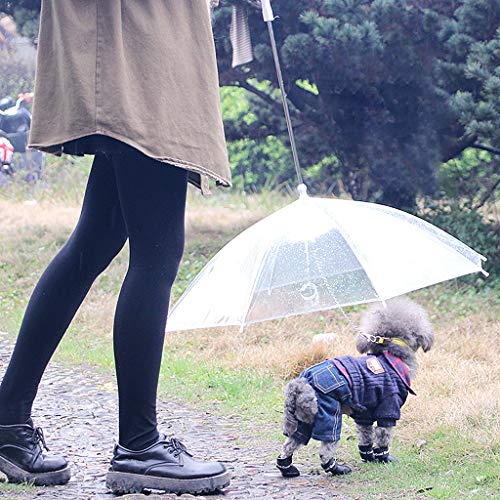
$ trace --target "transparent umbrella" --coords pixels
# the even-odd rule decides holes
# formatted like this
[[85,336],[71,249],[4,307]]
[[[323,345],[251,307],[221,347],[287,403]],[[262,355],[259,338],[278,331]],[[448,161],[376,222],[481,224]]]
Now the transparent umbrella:
[[371,203],[308,197],[303,183],[272,25],[274,17],[269,0],[261,0],[263,16],[268,26],[273,54],[299,187],[299,199],[252,226],[229,243],[203,268],[171,311],[167,324],[168,331],[236,325],[242,327],[257,322],[373,301],[381,301],[440,282],[471,273],[482,271],[481,263],[485,258],[458,240],[428,223],[404,212],[388,207]]
[[440,282],[471,273],[482,271],[481,263],[485,258],[455,238],[425,221],[397,209],[371,203],[308,197],[305,191],[305,186],[301,186],[301,195],[298,200],[262,220],[243,232],[225,246],[205,267],[194,280],[174,308],[168,320],[168,331],[232,325],[244,326],[262,321],[374,301],[381,301]]

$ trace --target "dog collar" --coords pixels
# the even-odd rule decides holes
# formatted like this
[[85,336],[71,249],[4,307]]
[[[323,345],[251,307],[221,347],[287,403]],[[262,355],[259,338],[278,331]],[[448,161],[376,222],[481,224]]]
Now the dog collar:
[[403,340],[399,338],[391,338],[372,335],[361,333],[362,337],[363,336],[371,342],[377,344],[386,344],[391,343],[405,347],[412,349],[411,348],[404,340]]

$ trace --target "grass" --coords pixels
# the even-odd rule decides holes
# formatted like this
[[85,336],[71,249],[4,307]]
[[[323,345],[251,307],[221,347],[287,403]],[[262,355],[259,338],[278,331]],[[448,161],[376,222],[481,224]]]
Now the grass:
[[[342,494],[372,498],[406,498],[427,496],[437,498],[484,498],[500,494],[498,471],[499,423],[499,375],[497,345],[500,332],[498,290],[485,288],[479,292],[457,281],[410,294],[428,310],[436,330],[436,345],[430,352],[420,356],[420,375],[414,383],[418,398],[410,397],[404,408],[393,451],[401,460],[386,474],[380,474],[380,468],[360,466],[356,475],[338,483]],[[279,448],[283,384],[307,365],[329,356],[354,353],[355,332],[351,325],[338,311],[328,311],[321,314],[291,318],[255,325],[242,332],[230,328],[167,334],[158,391],[162,397],[182,400],[196,407],[238,416],[242,424],[258,428],[262,438],[272,440]],[[6,330],[13,336],[18,329],[32,289],[44,268],[66,240],[77,220],[87,165],[77,164],[63,200],[58,197],[59,187],[27,192],[25,187],[10,186],[0,194],[0,330]],[[205,199],[191,193],[189,199],[186,252],[173,291],[174,301],[210,257],[238,232],[273,210],[290,202],[289,198],[273,193],[243,196],[228,193]],[[84,363],[109,372],[114,371],[111,336],[114,307],[127,266],[129,249],[125,248],[96,281],[58,349],[55,359],[64,363]],[[340,457],[355,464],[356,446],[352,426],[347,419],[348,430],[344,434]],[[314,335],[333,331],[335,336],[327,342],[313,342]],[[365,307],[360,306],[347,311],[355,324]],[[317,452],[314,446],[302,451],[303,456]],[[62,177],[68,180],[67,170],[61,167]]]
[[15,498],[22,499],[31,498],[35,498],[40,488],[29,483],[14,484],[4,483],[0,482],[0,497],[4,493],[8,495],[9,493],[16,494]]

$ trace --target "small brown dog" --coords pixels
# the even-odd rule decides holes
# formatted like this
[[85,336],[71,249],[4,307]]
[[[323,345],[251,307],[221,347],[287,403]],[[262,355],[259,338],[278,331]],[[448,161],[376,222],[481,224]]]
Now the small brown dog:
[[361,332],[356,343],[357,350],[366,356],[361,357],[345,356],[327,360],[304,370],[299,377],[288,384],[285,390],[284,433],[287,437],[276,465],[284,477],[293,477],[301,474],[292,463],[293,453],[312,438],[321,441],[320,456],[321,466],[328,473],[336,475],[351,473],[350,467],[336,463],[335,455],[340,438],[342,413],[350,415],[356,422],[359,452],[363,462],[387,462],[396,460],[388,454],[393,435],[393,429],[400,417],[400,409],[406,400],[408,392],[415,394],[409,385],[417,370],[416,351],[421,347],[425,353],[431,348],[434,338],[433,330],[426,313],[418,304],[404,297],[388,300],[385,306],[380,304],[370,307],[363,317],[361,323]]

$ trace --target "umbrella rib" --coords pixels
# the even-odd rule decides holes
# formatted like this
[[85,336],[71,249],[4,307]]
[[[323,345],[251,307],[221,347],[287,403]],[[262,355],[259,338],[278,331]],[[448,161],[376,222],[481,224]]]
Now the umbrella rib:
[[333,218],[341,235],[348,244],[351,249],[353,253],[360,263],[362,268],[367,276],[379,300],[384,300],[383,295],[379,291],[373,279],[368,272],[367,264],[365,259],[358,252],[356,244],[348,237],[346,233],[343,229],[336,216],[328,212],[322,207],[323,211]]
[[437,227],[430,224],[423,220],[425,224],[424,227],[427,225],[431,226],[433,230],[438,229],[437,233],[431,232],[426,233],[434,240],[437,241],[440,245],[444,245],[451,250],[457,254],[459,258],[473,264],[478,269],[474,272],[480,272],[487,277],[490,274],[482,268],[481,261],[487,261],[486,257],[485,257],[474,250],[470,249],[478,256],[480,261],[479,265],[474,262],[469,258],[452,245],[442,241],[439,237],[439,232],[443,233],[447,236],[452,238],[461,244],[463,244],[461,241]]
[[245,326],[249,311],[250,306],[252,302],[257,283],[258,278],[262,269],[268,253],[268,252],[264,250],[262,258],[254,273],[252,286],[249,294],[249,298],[248,302],[246,306],[243,310],[244,312],[244,316],[240,325],[241,330]]

